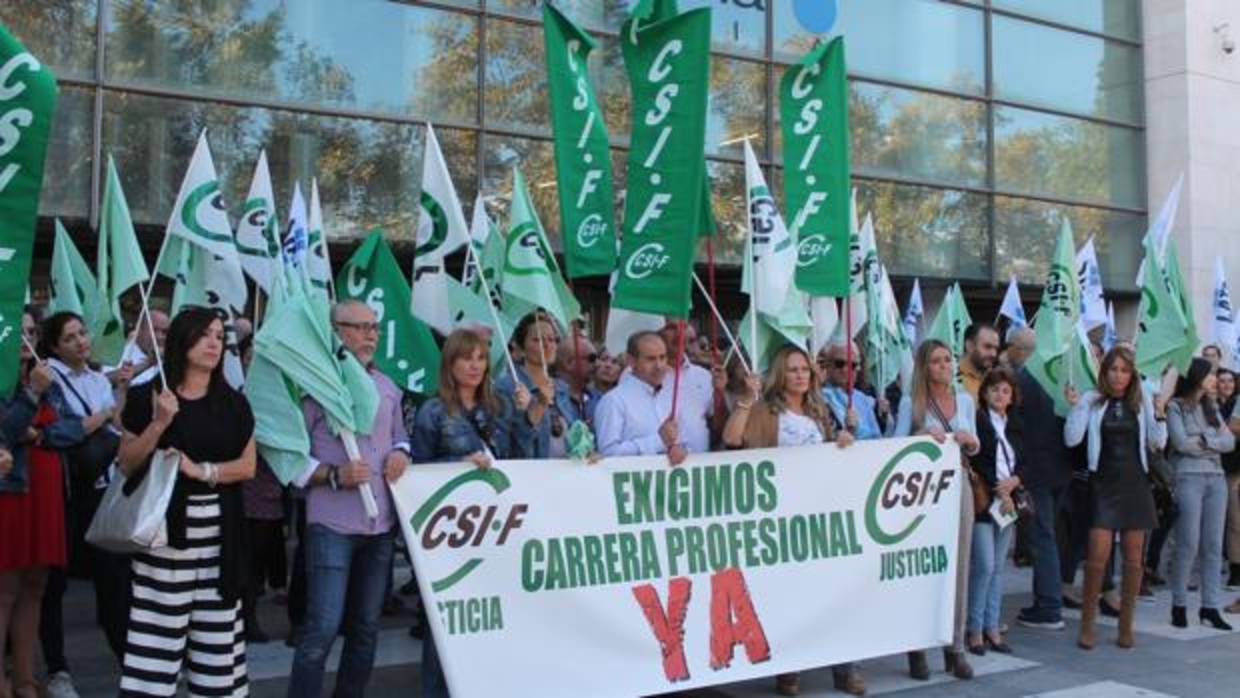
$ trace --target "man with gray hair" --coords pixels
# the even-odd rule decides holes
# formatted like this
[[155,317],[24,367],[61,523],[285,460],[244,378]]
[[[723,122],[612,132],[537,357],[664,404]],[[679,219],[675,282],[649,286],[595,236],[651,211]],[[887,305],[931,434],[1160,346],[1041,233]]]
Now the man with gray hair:
[[849,345],[838,339],[822,349],[819,356],[819,364],[825,374],[823,396],[829,407],[836,426],[848,431],[858,440],[876,439],[884,436],[878,420],[879,402],[855,387],[855,376],[859,370],[858,353],[854,344],[852,349],[854,384],[851,396],[851,407],[847,390]]

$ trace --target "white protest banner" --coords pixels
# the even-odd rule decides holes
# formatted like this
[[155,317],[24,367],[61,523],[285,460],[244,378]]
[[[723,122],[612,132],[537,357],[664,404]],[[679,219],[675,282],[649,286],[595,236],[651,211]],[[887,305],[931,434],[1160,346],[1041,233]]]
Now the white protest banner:
[[412,466],[392,489],[452,696],[632,696],[682,690],[951,644],[961,479],[959,448],[923,437],[860,442],[845,450],[829,445],[692,455],[681,467],[670,468],[664,456],[610,458],[595,466],[567,460],[501,461],[485,471],[463,463]]

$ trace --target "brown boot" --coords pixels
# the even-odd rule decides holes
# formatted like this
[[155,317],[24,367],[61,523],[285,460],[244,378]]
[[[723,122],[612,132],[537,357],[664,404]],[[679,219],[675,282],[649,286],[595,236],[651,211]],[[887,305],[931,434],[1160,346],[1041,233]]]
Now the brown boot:
[[1133,629],[1136,597],[1141,587],[1143,572],[1143,565],[1125,562],[1122,567],[1120,614],[1118,624],[1119,629],[1117,640],[1117,645],[1122,648],[1132,648],[1135,643]]
[[1078,644],[1082,649],[1092,650],[1096,644],[1095,623],[1099,608],[1102,580],[1105,570],[1106,560],[1095,561],[1091,556],[1085,566],[1085,574],[1082,595],[1081,623]]
[[833,682],[835,689],[851,695],[862,696],[866,694],[866,686],[863,678],[856,665],[850,664],[843,668],[839,667],[833,667]]
[[797,672],[776,675],[775,692],[782,696],[799,696],[799,673]]

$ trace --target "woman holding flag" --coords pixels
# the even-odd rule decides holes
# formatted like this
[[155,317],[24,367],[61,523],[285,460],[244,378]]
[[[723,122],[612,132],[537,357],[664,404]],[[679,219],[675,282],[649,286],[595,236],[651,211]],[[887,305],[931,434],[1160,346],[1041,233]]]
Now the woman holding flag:
[[[529,391],[520,382],[514,386],[512,399],[492,389],[487,343],[474,331],[461,329],[449,334],[442,349],[438,395],[424,403],[417,412],[412,443],[414,463],[468,461],[480,468],[489,468],[494,459],[512,459],[529,458],[534,447],[534,426],[539,420],[526,416],[535,409]],[[429,636],[423,640],[422,673],[422,695],[426,698],[446,698],[448,691],[434,642]]]
[[[747,396],[737,400],[723,431],[723,442],[730,448],[766,448],[804,446],[833,441],[841,448],[846,448],[854,442],[852,434],[845,430],[835,431],[830,410],[822,396],[821,386],[809,354],[799,346],[787,345],[778,351],[773,359],[764,385],[758,376],[750,374],[746,379]],[[835,687],[853,695],[864,695],[865,683],[855,665],[848,663],[832,668]],[[787,673],[776,676],[776,690],[780,695],[793,696],[799,694],[799,673]]]
[[[964,458],[977,455],[981,447],[976,435],[975,407],[970,394],[955,386],[952,355],[947,345],[936,339],[925,339],[916,352],[911,395],[905,395],[900,401],[894,437],[928,434],[941,443],[950,438],[959,444]],[[955,620],[952,647],[944,649],[945,669],[957,678],[966,680],[973,678],[973,671],[964,656],[965,625],[968,596],[969,565],[957,565]],[[962,485],[958,551],[971,551],[974,519],[972,488],[967,477],[961,479]],[[925,651],[912,651],[908,656],[910,677],[920,680],[929,680],[929,670]]]
[[8,472],[0,471],[0,573],[0,657],[4,657],[6,640],[12,637],[12,681],[8,681],[0,663],[0,696],[19,698],[36,698],[40,693],[35,680],[35,651],[39,636],[41,603],[50,568],[64,568],[67,560],[65,525],[63,463],[58,449],[74,445],[85,438],[81,423],[69,410],[48,366],[36,357],[30,346],[38,339],[34,316],[27,310],[22,319],[23,342],[21,354],[20,381],[13,395],[0,404],[0,438],[10,466]]
[[132,388],[122,419],[124,430],[117,463],[127,477],[141,477],[147,468],[167,464],[152,457],[156,450],[172,450],[179,459],[179,474],[166,515],[168,544],[134,556],[130,620],[120,688],[121,696],[172,695],[185,668],[190,695],[240,696],[248,692],[241,600],[249,580],[243,500],[240,483],[253,477],[256,469],[254,419],[247,399],[229,385],[224,375],[225,329],[220,311],[202,307],[187,307],[174,318],[167,336],[162,379]]
[[548,315],[540,311],[528,313],[517,325],[513,334],[513,342],[521,349],[523,360],[514,364],[516,375],[505,374],[496,381],[496,392],[512,403],[516,403],[516,389],[518,385],[527,390],[532,397],[529,409],[523,411],[535,433],[532,452],[527,456],[538,459],[564,457],[567,453],[565,437],[572,423],[583,418],[575,405],[566,382],[551,375],[555,365],[560,337],[555,324]]
[[1147,478],[1149,451],[1163,449],[1167,436],[1166,417],[1159,402],[1154,401],[1140,384],[1133,350],[1118,345],[1105,354],[1100,366],[1098,387],[1079,396],[1070,385],[1065,391],[1065,398],[1072,407],[1064,428],[1065,444],[1070,448],[1086,442],[1094,516],[1090,526],[1078,646],[1089,651],[1096,645],[1095,625],[1104,573],[1112,551],[1114,535],[1120,530],[1123,555],[1122,591],[1117,645],[1126,648],[1134,646],[1133,615],[1143,572],[1143,549],[1147,531],[1157,526],[1155,506]]

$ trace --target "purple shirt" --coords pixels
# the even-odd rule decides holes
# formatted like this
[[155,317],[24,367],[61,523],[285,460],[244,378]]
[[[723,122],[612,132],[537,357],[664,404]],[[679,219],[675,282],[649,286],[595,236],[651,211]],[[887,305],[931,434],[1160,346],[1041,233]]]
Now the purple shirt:
[[[341,535],[371,535],[389,532],[394,525],[393,506],[383,473],[384,462],[397,445],[408,446],[409,441],[401,411],[401,392],[391,380],[372,367],[368,372],[375,382],[380,399],[371,435],[356,434],[362,459],[371,467],[370,483],[377,503],[378,517],[372,520],[366,514],[359,492],[354,488],[333,489],[326,483],[307,488],[307,524],[321,524]],[[320,462],[341,466],[349,461],[342,440],[331,432],[325,412],[317,403],[307,399],[303,403],[303,411],[310,440],[310,457]]]

